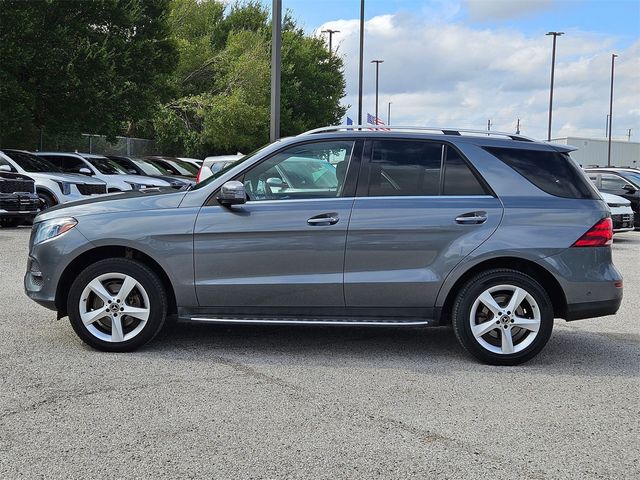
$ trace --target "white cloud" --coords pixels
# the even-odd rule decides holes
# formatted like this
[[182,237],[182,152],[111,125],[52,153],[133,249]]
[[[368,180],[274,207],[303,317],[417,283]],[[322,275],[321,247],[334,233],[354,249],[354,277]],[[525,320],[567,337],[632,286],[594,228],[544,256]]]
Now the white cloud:
[[[380,67],[380,116],[386,121],[387,102],[392,101],[392,124],[443,126],[463,128],[486,128],[488,118],[492,120],[493,128],[514,132],[517,118],[521,119],[522,134],[546,139],[548,110],[551,51],[551,38],[544,35],[529,37],[518,31],[478,29],[458,23],[427,22],[422,18],[399,14],[376,17],[366,22],[363,116],[375,110],[375,68],[370,62],[373,58],[385,60]],[[575,30],[558,39],[554,96],[553,137],[570,135],[603,137],[609,98],[610,62],[614,39]],[[617,51],[613,129],[614,137],[624,137],[628,128],[633,128],[635,138],[640,137],[640,39],[627,49]],[[319,29],[332,28],[341,30],[334,38],[334,46],[338,44],[338,54],[344,56],[347,87],[345,103],[350,104],[349,116],[357,120],[358,36],[359,20],[340,20],[323,24]]]
[[553,5],[553,0],[466,0],[467,8],[471,19],[476,21],[491,20],[501,20],[514,18],[527,15],[533,12],[549,9]]

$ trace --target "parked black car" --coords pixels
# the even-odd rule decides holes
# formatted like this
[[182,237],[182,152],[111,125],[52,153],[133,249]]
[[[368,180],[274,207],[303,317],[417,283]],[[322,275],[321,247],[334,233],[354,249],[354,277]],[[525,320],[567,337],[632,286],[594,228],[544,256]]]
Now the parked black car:
[[161,165],[147,159],[134,157],[111,155],[106,156],[131,174],[144,175],[159,178],[169,183],[173,188],[180,189],[187,186],[195,184],[192,178],[188,177],[175,175],[162,167]]
[[28,221],[32,221],[39,211],[41,203],[39,198],[36,194],[35,184],[34,180],[27,176],[17,173],[6,172],[4,168],[0,167],[0,227],[14,227]]
[[630,201],[632,210],[634,211],[634,226],[636,230],[640,230],[640,170],[628,168],[589,168],[584,170],[600,191],[620,196]]

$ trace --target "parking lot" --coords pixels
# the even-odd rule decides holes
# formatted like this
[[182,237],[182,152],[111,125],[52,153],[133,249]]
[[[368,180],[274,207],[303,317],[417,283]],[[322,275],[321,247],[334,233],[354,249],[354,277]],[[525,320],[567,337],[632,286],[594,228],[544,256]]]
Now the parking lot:
[[0,229],[0,373],[0,478],[436,478],[638,478],[640,439],[640,332],[637,313],[640,309],[640,231],[615,236],[614,261],[625,277],[625,299],[617,316],[569,323],[558,320],[552,338],[541,354],[525,365],[509,368],[481,365],[463,353],[451,330],[351,329],[176,325],[138,353],[110,354],[89,350],[74,334],[67,320],[56,321],[55,314],[28,300],[22,290],[29,228]]

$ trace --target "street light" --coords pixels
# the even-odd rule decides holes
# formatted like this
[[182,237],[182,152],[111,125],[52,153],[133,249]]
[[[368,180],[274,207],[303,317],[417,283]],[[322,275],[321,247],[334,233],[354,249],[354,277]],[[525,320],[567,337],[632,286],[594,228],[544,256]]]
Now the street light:
[[376,65],[376,71],[375,92],[375,120],[377,123],[378,117],[378,96],[379,90],[378,92],[379,78],[379,64],[384,62],[384,60],[372,60],[371,63],[375,63]]
[[615,59],[618,55],[612,53],[611,64],[611,75],[610,98],[609,125],[608,128],[609,135],[608,138],[608,153],[607,166],[610,167],[611,165],[611,151],[612,129],[612,115],[613,99],[614,77],[614,67]]
[[280,137],[280,116],[281,111],[280,107],[281,93],[281,48],[282,26],[282,0],[273,0],[272,5],[272,29],[271,62],[271,87],[270,110],[270,141],[273,142]]
[[325,29],[327,30],[322,30],[321,33],[328,33],[329,35],[329,50],[331,54],[332,52],[332,38],[333,34],[341,32],[339,30]]
[[548,131],[548,141],[552,140],[551,139],[552,109],[553,99],[554,77],[555,64],[556,48],[556,41],[557,37],[563,35],[565,32],[549,32],[545,35],[549,36],[549,35],[553,36],[552,60],[551,71],[550,94],[549,108]]
[[359,85],[358,90],[358,125],[362,125],[362,106],[363,84],[363,70],[364,36],[364,1],[366,0],[361,0],[360,10],[359,55],[359,68],[358,81]]
[[390,116],[391,106],[392,102],[388,102],[388,110],[387,121],[387,125],[390,125]]

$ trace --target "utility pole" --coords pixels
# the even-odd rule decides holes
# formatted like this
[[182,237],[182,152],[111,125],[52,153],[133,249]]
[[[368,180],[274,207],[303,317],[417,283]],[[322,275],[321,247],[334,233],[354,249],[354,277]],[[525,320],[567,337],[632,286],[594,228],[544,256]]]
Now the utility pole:
[[363,84],[363,63],[364,59],[363,55],[364,41],[364,0],[361,0],[360,13],[360,27],[359,50],[359,77],[358,84],[359,82],[358,99],[358,125],[362,125],[362,106]]
[[488,119],[487,126],[487,131],[489,132],[491,129],[491,121],[492,120]]
[[632,128],[628,129],[628,140],[630,143],[631,139],[631,135],[632,129],[630,129]]
[[329,50],[331,54],[333,53],[332,46],[332,38],[333,34],[341,32],[339,30],[325,29],[327,30],[322,30],[321,33],[328,33],[329,37]]
[[516,134],[518,134],[519,136],[520,132],[520,120],[519,118],[517,119]]
[[273,0],[272,5],[272,25],[271,86],[270,123],[270,141],[274,143],[280,136],[280,103],[281,71],[281,40],[282,18],[282,0]]
[[605,134],[605,138],[608,138],[609,133],[608,132],[609,118],[609,114],[607,114],[606,117]]
[[388,102],[388,110],[387,121],[387,125],[390,125],[390,116],[391,106],[392,102]]
[[609,121],[608,130],[609,134],[608,139],[608,147],[607,166],[610,167],[611,165],[611,151],[612,129],[612,117],[613,99],[614,77],[614,69],[615,59],[617,56],[616,54],[612,54],[611,61],[611,75],[610,98],[610,102]]
[[379,87],[378,89],[379,83],[379,65],[385,61],[383,60],[372,60],[371,63],[375,63],[376,65],[375,89],[375,117],[376,123],[378,120],[378,107],[379,103],[378,101]]
[[549,32],[545,35],[553,35],[552,60],[551,71],[550,94],[549,106],[548,127],[548,136],[547,140],[550,141],[551,139],[552,112],[553,99],[554,79],[555,64],[556,50],[556,43],[557,37],[563,35],[565,32]]

